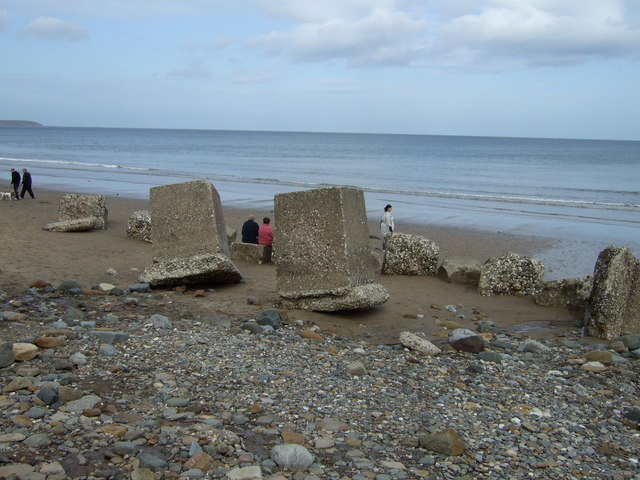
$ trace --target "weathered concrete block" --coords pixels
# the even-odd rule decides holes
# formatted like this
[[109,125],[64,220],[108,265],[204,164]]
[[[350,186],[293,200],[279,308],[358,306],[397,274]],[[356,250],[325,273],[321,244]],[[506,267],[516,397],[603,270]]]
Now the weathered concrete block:
[[151,235],[151,217],[148,211],[140,210],[134,212],[128,219],[126,235],[130,238],[144,241],[150,243],[152,242]]
[[394,233],[386,236],[386,248],[384,251],[384,257],[382,269],[382,273],[386,275],[434,276],[437,274],[437,267],[439,259],[439,247],[432,241],[418,235],[414,235],[399,233]]
[[[373,283],[374,278],[363,190],[351,187],[330,187],[275,195],[275,225],[274,250],[277,254],[276,266],[277,290],[284,302],[296,302],[297,308],[316,309],[364,309],[383,303],[389,297],[383,286],[362,288]],[[324,301],[321,297],[329,297]]]
[[477,260],[465,257],[452,257],[444,260],[441,266],[439,267],[437,276],[445,281],[449,283],[477,286],[479,282],[481,269],[481,263]]
[[212,184],[204,180],[187,182],[151,188],[150,195],[154,264],[145,270],[139,280],[154,285],[167,285],[209,283],[237,283],[243,278],[229,258],[229,251],[226,228],[219,196]]
[[237,236],[237,229],[227,226],[226,227],[227,242],[230,247],[236,240]]
[[611,339],[627,334],[640,334],[640,260],[633,256],[629,248],[612,245],[601,252],[597,260],[594,272],[593,287],[585,314],[585,324],[589,335],[600,338]]
[[482,266],[478,290],[479,294],[484,296],[499,295],[536,295],[542,287],[544,271],[544,265],[540,260],[530,257],[523,256],[513,253],[509,253],[499,258],[491,258]]
[[80,232],[94,230],[101,220],[96,217],[86,217],[84,218],[80,218],[55,222],[45,225],[42,229],[47,231],[58,232]]
[[239,260],[251,263],[262,264],[271,262],[272,247],[258,244],[240,243],[235,242],[231,244],[231,256],[232,260]]
[[67,193],[62,195],[59,204],[59,221],[73,220],[90,217],[97,217],[95,229],[105,229],[107,224],[108,216],[108,211],[106,207],[106,198],[104,195],[78,194]]
[[211,183],[204,179],[150,188],[150,212],[152,224],[153,257],[158,260],[216,253],[221,253],[228,257],[229,250],[222,208],[219,195]]
[[593,277],[588,276],[583,278],[564,279],[555,281],[543,282],[541,289],[536,295],[536,303],[543,306],[548,306],[566,308],[572,310],[584,310],[587,305],[593,285]]

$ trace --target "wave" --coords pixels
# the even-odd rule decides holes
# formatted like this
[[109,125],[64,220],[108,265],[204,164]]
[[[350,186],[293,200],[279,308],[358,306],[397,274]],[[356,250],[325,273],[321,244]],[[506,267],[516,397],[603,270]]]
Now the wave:
[[[273,177],[249,177],[233,175],[179,172],[148,167],[123,166],[118,164],[60,160],[31,159],[0,157],[1,163],[30,163],[40,165],[44,168],[57,167],[55,173],[51,172],[47,176],[56,177],[77,178],[81,175],[74,173],[80,170],[100,174],[112,175],[115,170],[126,175],[169,178],[186,180],[201,178],[214,182],[275,185],[305,189],[338,186],[345,183],[315,182],[281,179]],[[599,209],[633,211],[640,210],[640,202],[622,202],[544,197],[537,197],[505,193],[493,193],[397,188],[383,188],[361,184],[351,185],[365,191],[390,197],[396,196],[437,198],[475,202],[522,204],[587,209]],[[635,191],[628,192],[605,189],[582,189],[566,187],[562,189],[567,192],[579,192],[585,197],[592,197],[607,193],[611,194],[635,197],[640,193]],[[150,184],[155,182],[137,182],[128,178],[109,179],[107,181]]]
[[116,168],[125,170],[140,171],[145,171],[149,172],[154,170],[153,168],[124,166],[116,164],[111,164],[97,163],[62,160],[27,159],[23,158],[16,158],[0,157],[0,161],[10,162],[31,163],[35,164],[67,166],[86,167],[95,167],[108,169],[112,169]]

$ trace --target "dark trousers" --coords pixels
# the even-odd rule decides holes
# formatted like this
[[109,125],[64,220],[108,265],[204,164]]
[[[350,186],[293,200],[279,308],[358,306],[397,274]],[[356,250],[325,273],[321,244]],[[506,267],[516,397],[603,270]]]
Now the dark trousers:
[[15,199],[19,199],[19,185],[15,185],[15,184],[13,185],[14,191]]
[[[36,198],[35,197],[32,190],[30,185],[23,185],[22,190],[20,196],[22,198],[24,198],[26,192],[28,192],[32,199]],[[17,190],[16,188],[16,192],[17,194]]]

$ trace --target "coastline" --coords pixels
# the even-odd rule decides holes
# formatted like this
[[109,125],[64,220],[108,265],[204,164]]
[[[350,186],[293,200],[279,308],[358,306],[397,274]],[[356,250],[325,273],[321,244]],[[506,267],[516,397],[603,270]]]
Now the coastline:
[[[59,284],[62,280],[75,280],[85,289],[104,281],[125,287],[137,282],[139,274],[152,262],[151,244],[126,238],[127,219],[134,211],[148,209],[148,200],[111,196],[106,199],[109,216],[107,230],[76,233],[55,233],[42,230],[43,225],[57,220],[59,198],[63,192],[37,189],[35,201],[30,199],[0,203],[0,234],[7,252],[1,272],[0,290],[24,290],[38,280]],[[541,327],[529,335],[580,335],[574,325],[579,313],[537,305],[530,297],[480,297],[473,288],[449,284],[435,277],[413,277],[376,275],[376,282],[385,286],[390,294],[390,300],[380,307],[369,311],[337,314],[291,311],[289,317],[315,322],[320,328],[355,337],[362,336],[373,343],[396,343],[399,332],[404,329],[434,335],[441,329],[437,321],[448,319],[457,321],[466,328],[473,328],[478,318],[489,319],[505,327],[536,324]],[[271,308],[276,297],[274,266],[235,262],[243,277],[243,283],[235,285],[212,286],[204,298],[198,299],[188,292],[176,298],[175,302],[184,302],[195,312],[225,311],[241,317],[254,315],[256,310]],[[467,256],[482,261],[511,251],[525,255],[549,245],[540,239],[503,234],[494,235],[472,230],[433,227],[425,231],[421,225],[403,225],[402,231],[424,235],[440,245],[441,259],[450,256]],[[271,214],[271,209],[249,209],[222,205],[226,224],[239,230],[249,212],[259,217]],[[440,308],[450,303],[470,312],[464,319]],[[369,228],[373,236],[377,234],[377,222],[372,221]],[[379,241],[371,240],[373,249],[379,249]],[[118,272],[115,276],[107,273],[110,268]]]

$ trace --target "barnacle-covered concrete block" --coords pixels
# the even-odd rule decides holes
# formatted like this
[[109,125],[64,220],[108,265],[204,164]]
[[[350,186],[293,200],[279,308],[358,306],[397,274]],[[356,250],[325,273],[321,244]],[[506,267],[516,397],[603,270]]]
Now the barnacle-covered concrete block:
[[481,267],[481,263],[475,259],[464,257],[452,257],[444,259],[438,270],[437,276],[445,281],[449,283],[477,286],[479,282]]
[[209,283],[237,283],[243,278],[229,258],[229,251],[227,235],[220,199],[218,193],[210,182],[203,180],[197,180],[188,182],[150,188],[150,212],[153,228],[152,232],[154,264],[141,275],[140,281],[156,285],[167,285]]
[[94,217],[98,218],[97,219],[94,229],[105,229],[107,224],[108,216],[108,211],[106,207],[106,198],[104,195],[84,194],[78,194],[68,193],[62,195],[59,202],[59,221],[74,220],[83,218]]
[[491,258],[482,266],[478,289],[479,294],[484,296],[501,295],[536,295],[542,288],[544,272],[544,264],[539,260],[531,257],[523,256],[513,253],[509,253],[499,258]]
[[232,260],[239,260],[259,264],[267,263],[271,262],[272,247],[263,245],[248,243],[239,243],[235,242],[231,244],[231,256]]
[[585,314],[585,324],[589,335],[605,339],[612,339],[625,334],[640,334],[640,260],[633,256],[629,248],[611,245],[599,254],[594,270],[593,287]]
[[418,235],[413,235],[401,233],[391,233],[386,238],[386,247],[384,254],[382,273],[386,275],[433,276],[437,274],[438,263],[439,259],[439,247],[435,242]]
[[544,282],[540,290],[536,295],[536,303],[543,306],[557,307],[566,308],[570,310],[585,310],[593,285],[593,277],[588,276],[581,278],[575,278]]
[[102,220],[97,217],[83,217],[85,218],[80,218],[60,221],[47,224],[43,227],[43,230],[54,232],[82,232],[96,229],[96,225]]
[[275,235],[273,248],[276,255],[276,272],[277,290],[283,307],[322,311],[365,309],[384,303],[388,298],[388,293],[384,287],[373,283],[374,278],[364,197],[362,190],[352,187],[331,187],[275,195]]
[[134,212],[128,219],[126,235],[130,238],[144,241],[150,243],[152,242],[151,235],[151,217],[148,211],[140,210]]

